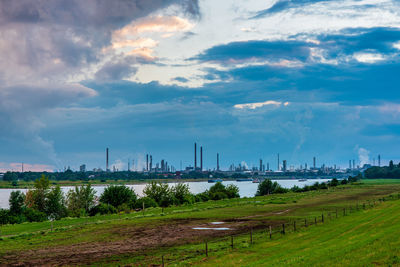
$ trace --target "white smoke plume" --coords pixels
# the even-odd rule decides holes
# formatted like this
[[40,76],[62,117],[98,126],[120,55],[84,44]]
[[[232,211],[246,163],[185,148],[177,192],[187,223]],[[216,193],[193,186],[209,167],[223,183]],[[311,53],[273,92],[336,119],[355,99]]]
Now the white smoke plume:
[[363,148],[359,148],[358,150],[358,154],[361,167],[365,164],[369,164],[370,160],[369,157],[370,151],[366,150],[368,149]]

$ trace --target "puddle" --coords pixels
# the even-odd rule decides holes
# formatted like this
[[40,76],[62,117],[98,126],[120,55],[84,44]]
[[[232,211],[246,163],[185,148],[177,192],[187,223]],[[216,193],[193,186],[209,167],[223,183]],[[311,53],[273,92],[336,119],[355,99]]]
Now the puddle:
[[196,227],[191,229],[198,230],[230,230],[230,228],[225,227],[217,228],[201,227]]
[[224,224],[224,222],[211,222],[211,224],[216,225]]

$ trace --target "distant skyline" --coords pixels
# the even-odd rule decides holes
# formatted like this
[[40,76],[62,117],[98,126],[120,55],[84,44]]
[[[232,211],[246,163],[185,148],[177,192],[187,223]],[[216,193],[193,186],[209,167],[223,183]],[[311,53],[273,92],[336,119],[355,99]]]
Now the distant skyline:
[[312,0],[218,1],[174,0],[162,1],[148,0],[116,1],[2,0],[0,4],[0,147],[0,172],[15,169],[24,161],[24,170],[55,170],[70,166],[74,169],[85,163],[88,170],[105,167],[105,148],[110,147],[110,165],[127,170],[128,159],[138,161],[144,167],[146,153],[152,154],[154,163],[164,159],[176,167],[193,165],[193,143],[204,146],[204,168],[216,168],[216,152],[220,153],[221,169],[243,162],[257,167],[260,158],[276,170],[276,153],[290,165],[311,164],[313,156],[317,156],[317,164],[336,165],[345,168],[352,159],[362,163],[371,163],[381,153],[383,165],[390,160],[400,161],[397,147],[400,143],[400,92],[399,88],[400,58],[400,2],[393,0],[348,0],[332,1]]

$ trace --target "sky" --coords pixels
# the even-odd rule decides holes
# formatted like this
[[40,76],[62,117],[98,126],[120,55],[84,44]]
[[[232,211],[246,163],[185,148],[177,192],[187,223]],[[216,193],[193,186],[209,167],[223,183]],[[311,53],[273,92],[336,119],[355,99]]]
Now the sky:
[[288,162],[288,166],[311,165],[313,156],[317,156],[317,164],[348,166],[348,160],[356,159],[356,164],[372,163],[381,154],[383,165],[392,159],[399,162],[400,126],[400,3],[396,0],[255,0],[244,1],[224,0],[45,0],[0,0],[0,171],[20,170],[23,161],[25,170],[61,170],[67,166],[76,171],[84,163],[88,169],[105,168],[105,148],[110,147],[110,163],[120,170],[127,169],[128,160],[135,160],[134,169],[143,169],[146,154],[152,154],[154,163],[164,159],[177,168],[193,164],[193,142],[204,148],[204,168],[216,168],[216,153],[220,153],[220,167],[225,170],[232,164],[246,163],[248,167],[258,166],[259,158],[276,170],[277,154]]

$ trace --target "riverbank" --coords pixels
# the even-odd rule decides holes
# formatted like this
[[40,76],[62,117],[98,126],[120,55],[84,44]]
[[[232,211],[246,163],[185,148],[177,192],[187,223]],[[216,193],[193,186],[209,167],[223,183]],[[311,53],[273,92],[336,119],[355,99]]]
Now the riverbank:
[[[51,185],[68,186],[77,186],[89,184],[89,183],[93,186],[118,185],[135,185],[146,184],[153,181],[165,183],[191,182],[206,182],[209,180],[206,178],[180,179],[175,179],[167,178],[165,179],[151,179],[129,180],[116,180],[110,179],[104,180],[96,179],[84,181],[80,180],[75,181],[67,180],[50,180]],[[34,187],[34,181],[18,181],[17,184],[13,185],[12,182],[4,181],[0,181],[0,189],[30,189]],[[282,176],[261,177],[260,179],[283,180],[296,180],[303,179],[302,177]],[[305,180],[331,179],[336,177],[312,177]],[[236,178],[220,178],[224,181],[236,181]],[[337,179],[342,179],[341,177]]]
[[[386,182],[382,184],[362,183],[355,185],[348,185],[322,190],[299,193],[291,193],[272,195],[261,197],[214,201],[164,208],[154,208],[128,214],[119,214],[79,218],[67,218],[54,222],[52,232],[50,222],[31,223],[2,226],[2,239],[0,243],[0,262],[7,264],[34,265],[100,265],[113,266],[134,264],[144,265],[159,264],[163,255],[175,265],[184,265],[208,263],[204,254],[204,241],[212,242],[225,237],[224,247],[232,234],[248,233],[252,229],[265,236],[269,225],[277,226],[306,218],[320,217],[323,212],[328,220],[327,212],[346,209],[350,206],[354,208],[370,201],[378,200],[400,192],[400,183],[392,184]],[[324,257],[324,249],[316,244],[324,240],[318,240],[318,232],[311,236],[318,242],[314,245],[304,241],[303,246],[313,246],[313,252],[320,257]],[[223,226],[231,230],[214,231],[210,230],[197,230],[193,228],[215,227],[211,222],[224,222]],[[257,266],[256,258],[260,258],[262,249],[248,250],[254,257],[244,264]],[[216,248],[212,245],[210,253],[210,265],[218,265],[216,254],[212,254]],[[357,247],[343,241],[338,248],[350,251]],[[344,225],[338,224],[334,233],[341,235],[336,230],[345,229]],[[400,210],[400,204],[398,210],[387,209],[392,214],[397,214]],[[245,243],[240,242],[241,247],[249,243],[247,234]],[[386,253],[391,255],[392,251],[385,245]],[[307,262],[307,257],[313,257],[310,253],[303,258]],[[351,216],[346,222],[352,223]],[[382,205],[382,214],[386,211]],[[240,250],[236,253],[247,253]],[[362,221],[369,221],[367,217]],[[231,251],[224,249],[225,253]],[[386,261],[377,260],[382,263]]]

